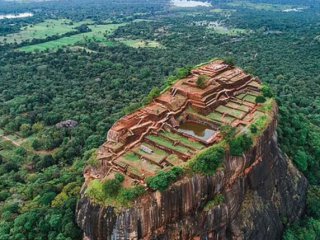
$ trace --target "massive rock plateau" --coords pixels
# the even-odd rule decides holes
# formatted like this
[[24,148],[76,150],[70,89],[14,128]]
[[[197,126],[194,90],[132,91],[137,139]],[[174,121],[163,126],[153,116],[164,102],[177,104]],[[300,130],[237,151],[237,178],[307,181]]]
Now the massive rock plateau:
[[[277,107],[274,106],[272,120],[252,148],[240,157],[234,157],[227,153],[224,160],[224,168],[220,170],[213,176],[205,176],[199,175],[187,176],[175,183],[163,192],[151,192],[136,201],[131,208],[123,209],[116,209],[110,206],[106,207],[95,204],[83,195],[77,206],[77,222],[83,230],[86,239],[94,240],[125,239],[224,239],[280,239],[285,225],[292,222],[304,213],[306,198],[307,180],[292,164],[286,155],[282,153],[278,146],[276,133],[277,119]],[[223,194],[224,202],[208,209],[207,204],[218,194]],[[87,186],[83,185],[83,191]]]

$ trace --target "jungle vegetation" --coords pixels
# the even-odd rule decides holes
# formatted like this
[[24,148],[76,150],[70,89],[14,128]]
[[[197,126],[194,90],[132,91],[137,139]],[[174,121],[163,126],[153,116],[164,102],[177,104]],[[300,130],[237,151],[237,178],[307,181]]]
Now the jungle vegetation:
[[[0,240],[29,239],[80,239],[82,234],[75,222],[75,207],[83,181],[82,174],[84,166],[91,159],[95,149],[103,143],[108,130],[115,121],[132,109],[153,98],[148,93],[153,89],[160,89],[169,82],[167,77],[189,71],[189,67],[209,60],[214,57],[225,58],[257,76],[270,86],[280,107],[278,134],[281,148],[307,177],[310,183],[307,213],[301,221],[289,226],[284,235],[284,239],[312,239],[320,234],[320,213],[318,205],[320,201],[320,64],[319,5],[311,1],[285,0],[284,4],[306,7],[300,12],[283,12],[264,4],[277,4],[278,1],[257,0],[251,2],[259,7],[233,5],[221,0],[215,3],[216,12],[211,8],[177,9],[169,7],[168,1],[153,1],[139,0],[132,4],[127,0],[115,1],[107,4],[103,1],[72,0],[61,3],[53,2],[32,2],[20,4],[0,1],[1,14],[32,11],[35,16],[28,18],[0,20],[0,36],[8,38],[20,32],[22,28],[41,23],[48,19],[68,19],[75,24],[86,20],[86,25],[69,32],[70,37],[88,31],[91,25],[122,24],[111,32],[105,32],[103,41],[93,38],[60,48],[41,51],[37,50],[26,52],[18,50],[22,47],[68,37],[56,35],[20,43],[0,43]],[[71,128],[58,128],[56,124],[66,120],[75,120],[77,125]],[[136,191],[122,194],[115,188],[120,196],[126,200],[137,194]],[[156,179],[150,182],[154,188],[163,189],[163,184]],[[246,139],[239,139],[232,144],[245,147]],[[223,23],[218,30],[209,26],[216,21]],[[166,182],[170,182],[173,177],[165,175]]]

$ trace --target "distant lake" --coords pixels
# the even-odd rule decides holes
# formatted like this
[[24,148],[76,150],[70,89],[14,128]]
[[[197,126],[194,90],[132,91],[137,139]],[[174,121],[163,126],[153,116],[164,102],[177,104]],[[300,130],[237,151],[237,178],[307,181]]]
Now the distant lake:
[[179,7],[197,7],[201,6],[206,7],[210,7],[212,6],[211,3],[207,2],[196,1],[180,0],[171,0],[171,2],[174,6]]
[[21,18],[32,17],[33,15],[33,13],[27,12],[26,13],[12,14],[5,14],[1,15],[0,13],[0,20],[7,19]]
[[306,9],[302,7],[300,8],[290,8],[282,10],[282,12],[301,12]]

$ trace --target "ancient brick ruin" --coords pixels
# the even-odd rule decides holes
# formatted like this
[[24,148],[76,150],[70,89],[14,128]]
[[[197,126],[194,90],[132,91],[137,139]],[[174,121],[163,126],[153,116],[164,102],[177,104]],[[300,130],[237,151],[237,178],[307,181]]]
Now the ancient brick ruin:
[[[85,172],[85,178],[106,178],[111,177],[118,171],[126,176],[125,185],[143,184],[146,178],[154,175],[160,170],[164,170],[173,166],[182,165],[205,148],[220,141],[221,137],[219,130],[220,126],[228,124],[236,127],[238,132],[242,131],[253,121],[264,114],[257,107],[255,100],[256,96],[260,95],[261,84],[260,80],[246,73],[239,68],[231,66],[220,60],[193,69],[188,77],[177,82],[168,90],[153,100],[153,102],[131,114],[122,118],[114,124],[107,134],[107,140],[100,148],[98,152],[98,158],[102,166],[99,171],[94,172],[91,168]],[[201,87],[199,83],[199,76],[202,80]]]

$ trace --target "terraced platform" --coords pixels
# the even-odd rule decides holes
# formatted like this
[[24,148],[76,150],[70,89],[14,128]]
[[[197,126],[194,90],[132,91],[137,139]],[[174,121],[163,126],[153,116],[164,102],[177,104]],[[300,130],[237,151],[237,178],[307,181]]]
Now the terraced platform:
[[[222,61],[218,60],[192,70],[189,76],[176,82],[170,89],[153,100],[153,102],[131,114],[122,118],[114,124],[107,134],[107,140],[100,148],[98,152],[98,158],[102,166],[102,173],[98,178],[104,178],[112,175],[116,172],[120,172],[126,176],[126,185],[143,184],[146,178],[154,175],[160,170],[165,170],[175,166],[183,165],[196,155],[207,147],[221,141],[221,136],[219,130],[222,125],[230,125],[238,128],[238,131],[243,131],[256,119],[264,113],[259,110],[255,100],[260,93],[261,83],[258,79],[246,73],[239,68],[231,66]],[[200,86],[199,77],[206,80]]]

